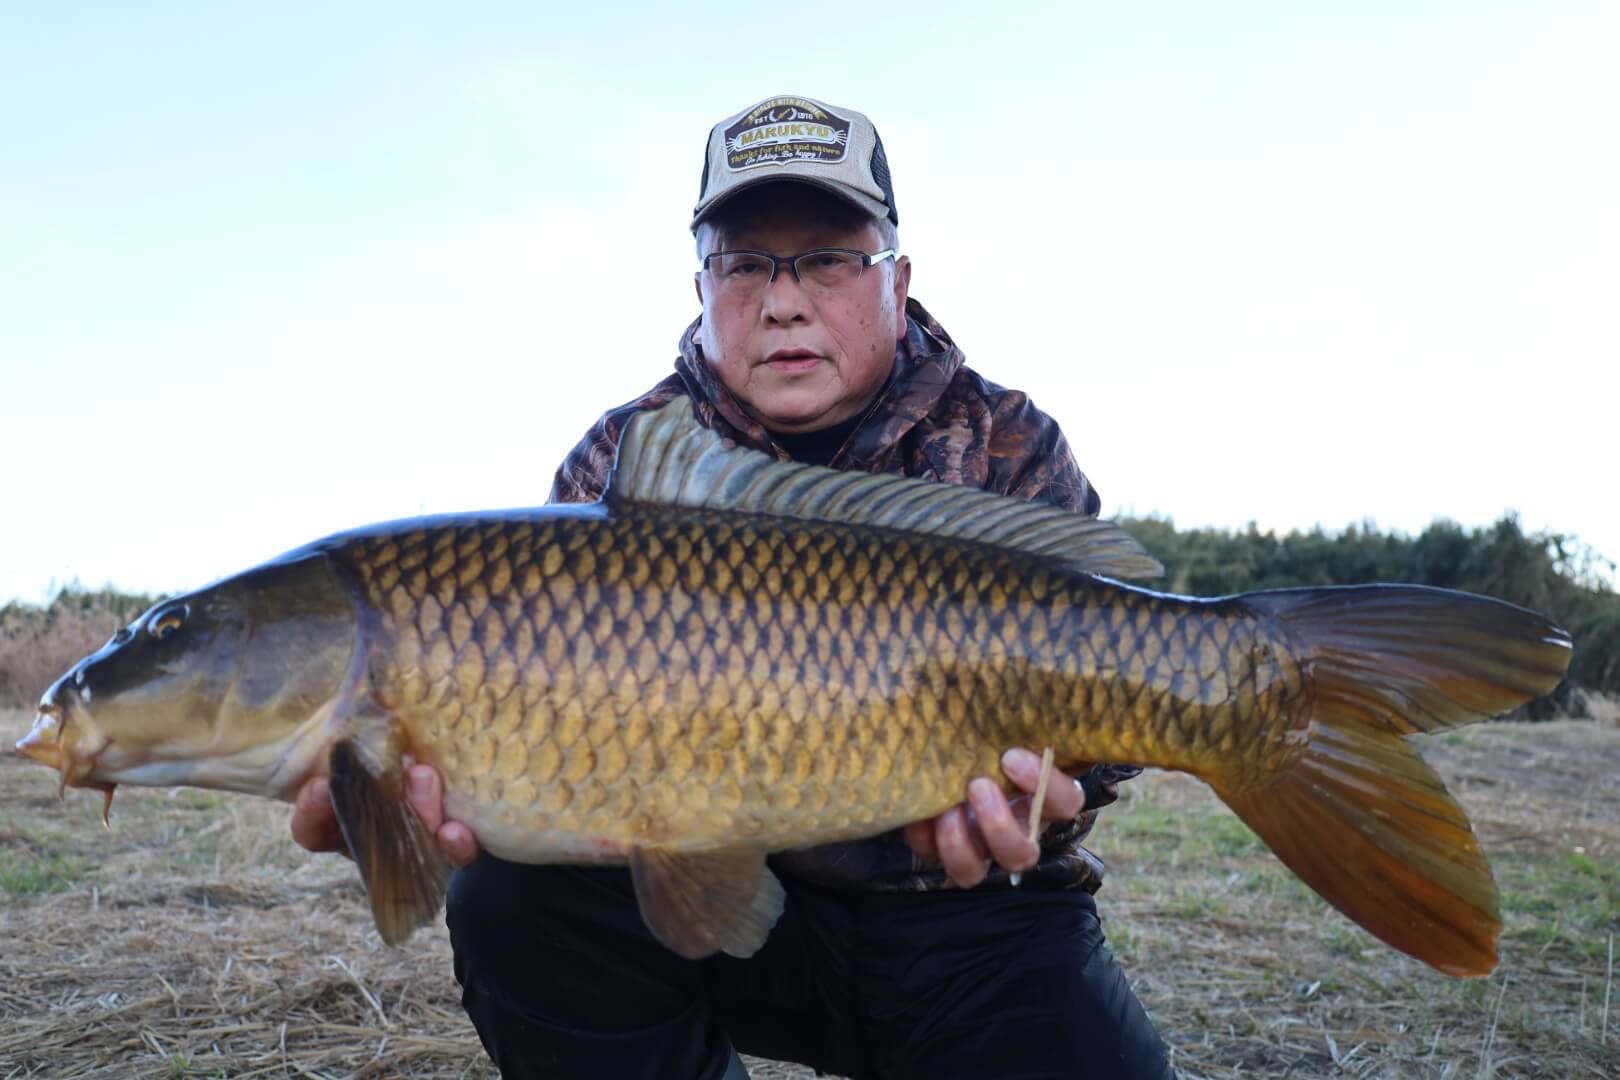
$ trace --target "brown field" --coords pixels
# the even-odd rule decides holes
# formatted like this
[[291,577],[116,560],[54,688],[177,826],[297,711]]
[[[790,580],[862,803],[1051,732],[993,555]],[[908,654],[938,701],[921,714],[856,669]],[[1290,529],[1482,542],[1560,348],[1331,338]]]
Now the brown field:
[[[1609,1077],[1620,1075],[1620,988],[1614,987],[1614,940],[1620,930],[1620,729],[1608,723],[1564,721],[1547,725],[1485,725],[1430,739],[1428,753],[1471,812],[1502,886],[1506,919],[1501,969],[1489,980],[1452,981],[1394,953],[1341,918],[1296,882],[1201,785],[1182,776],[1154,773],[1132,783],[1094,835],[1112,873],[1100,898],[1114,947],[1168,1042],[1182,1077]],[[59,804],[50,775],[14,757],[0,756],[0,1077],[493,1077],[460,1010],[444,930],[420,934],[403,949],[385,949],[372,929],[352,867],[340,859],[309,857],[290,844],[280,804],[192,790],[119,792],[110,832],[99,824],[100,797],[78,792]],[[31,717],[0,711],[0,745],[9,747]],[[755,1077],[809,1077],[810,1071],[752,1061]]]

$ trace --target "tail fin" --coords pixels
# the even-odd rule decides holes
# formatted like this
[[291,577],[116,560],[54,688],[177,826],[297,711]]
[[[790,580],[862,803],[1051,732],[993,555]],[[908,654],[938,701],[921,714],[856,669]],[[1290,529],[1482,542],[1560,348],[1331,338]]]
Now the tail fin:
[[1423,587],[1369,586],[1261,592],[1240,599],[1281,627],[1307,675],[1311,704],[1309,743],[1292,768],[1259,786],[1216,791],[1297,875],[1337,908],[1385,942],[1451,975],[1483,976],[1495,969],[1501,925],[1494,880],[1466,815],[1404,735],[1453,727],[1504,712],[1557,685],[1570,659],[1570,639],[1563,631],[1533,612],[1479,596]]

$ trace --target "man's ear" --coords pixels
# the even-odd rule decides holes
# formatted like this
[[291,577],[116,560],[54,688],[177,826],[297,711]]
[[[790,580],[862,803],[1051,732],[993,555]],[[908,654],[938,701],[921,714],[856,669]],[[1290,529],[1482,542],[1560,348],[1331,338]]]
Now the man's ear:
[[898,256],[895,261],[894,290],[897,318],[897,342],[905,339],[907,327],[906,310],[906,302],[909,292],[909,285],[911,274],[911,262],[908,256]]

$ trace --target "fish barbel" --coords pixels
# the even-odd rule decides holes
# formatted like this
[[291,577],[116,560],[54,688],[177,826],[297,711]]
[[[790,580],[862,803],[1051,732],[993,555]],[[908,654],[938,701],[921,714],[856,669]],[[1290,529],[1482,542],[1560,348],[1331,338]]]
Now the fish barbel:
[[749,955],[763,942],[783,903],[765,854],[872,835],[943,812],[1011,746],[1052,747],[1060,764],[1116,760],[1185,771],[1202,778],[1308,885],[1382,940],[1448,973],[1479,976],[1494,969],[1500,924],[1494,880],[1465,815],[1405,737],[1499,714],[1555,686],[1569,662],[1569,637],[1536,613],[1470,594],[1402,585],[1278,590],[1208,600],[1159,594],[1112,580],[1158,572],[1157,564],[1112,524],[962,486],[789,464],[724,444],[679,401],[629,424],[609,491],[600,504],[417,519],[339,534],[218,584],[159,603],[51,686],[20,752],[58,769],[63,786],[192,785],[289,798],[309,776],[328,771],[333,803],[386,942],[399,942],[438,911],[449,871],[400,791],[405,754],[441,770],[447,815],[468,823],[486,850],[511,861],[627,863],[649,929],[682,956]]

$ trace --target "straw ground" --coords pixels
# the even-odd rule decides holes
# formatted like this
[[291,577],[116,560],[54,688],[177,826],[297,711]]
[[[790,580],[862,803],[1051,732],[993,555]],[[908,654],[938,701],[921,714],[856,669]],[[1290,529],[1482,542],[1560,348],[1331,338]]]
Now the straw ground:
[[[1566,721],[1542,725],[1487,725],[1431,739],[1426,751],[1472,814],[1502,886],[1506,922],[1501,969],[1487,981],[1452,981],[1394,953],[1338,916],[1295,881],[1201,785],[1184,777],[1154,773],[1133,782],[1094,835],[1112,870],[1101,899],[1113,945],[1171,1047],[1181,1076],[1576,1077],[1620,1076],[1620,999],[1610,951],[1620,928],[1620,728],[1605,723]],[[371,928],[352,866],[340,859],[307,857],[287,839],[285,806],[200,791],[120,791],[110,831],[99,824],[99,797],[75,792],[61,805],[49,774],[16,758],[0,756],[0,1077],[493,1077],[461,1012],[442,927],[387,950]],[[751,1061],[756,1078],[808,1078],[808,1070]],[[0,746],[22,734],[29,715],[0,712]]]

